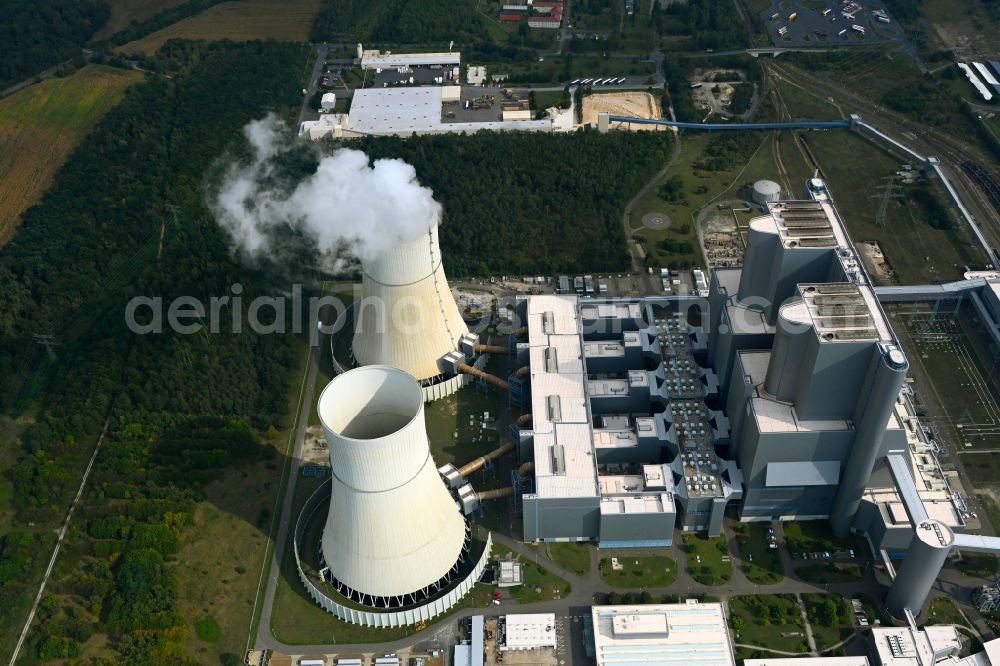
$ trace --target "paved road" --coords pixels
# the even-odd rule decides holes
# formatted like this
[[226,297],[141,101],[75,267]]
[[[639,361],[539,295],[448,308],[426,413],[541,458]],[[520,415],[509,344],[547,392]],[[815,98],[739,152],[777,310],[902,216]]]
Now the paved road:
[[300,393],[299,409],[297,427],[294,434],[294,444],[289,463],[290,467],[279,520],[272,555],[264,570],[268,575],[260,618],[258,624],[256,641],[254,647],[258,649],[269,648],[276,642],[271,631],[271,620],[276,590],[281,573],[281,565],[290,526],[295,523],[291,514],[301,458],[301,451],[307,429],[313,398],[320,350],[324,348],[323,335],[318,346],[310,349],[307,368]]
[[[666,163],[640,190],[626,205],[623,213],[622,222],[625,235],[627,240],[631,238],[632,234],[640,230],[633,227],[631,219],[632,211],[639,200],[650,191],[676,162],[681,152],[681,136],[679,132],[674,132],[674,142],[671,155]],[[648,293],[658,293],[662,291],[662,285],[658,282],[659,276],[650,276],[644,258],[640,255],[640,251],[637,245],[629,241],[628,246],[633,272],[640,272]],[[673,119],[673,112],[671,108],[669,116]]]
[[[512,612],[554,613],[558,616],[572,618],[588,614],[590,605],[602,602],[606,594],[613,590],[599,577],[598,558],[615,555],[619,552],[591,550],[592,566],[586,575],[580,576],[563,568],[549,559],[543,548],[535,548],[495,532],[493,541],[510,549],[526,560],[534,561],[570,582],[572,587],[570,595],[563,599],[523,605],[507,598],[500,607],[462,609],[429,629],[395,641],[376,644],[341,644],[287,645],[278,640],[262,626],[258,634],[257,648],[267,648],[288,654],[317,654],[359,652],[378,650],[389,652],[416,647],[447,647],[457,621],[478,614],[504,614]],[[873,567],[868,566],[862,580],[850,583],[821,585],[803,581],[796,576],[793,569],[786,569],[784,580],[774,585],[759,585],[748,580],[738,565],[739,555],[734,536],[727,522],[725,534],[734,564],[732,579],[724,586],[708,586],[694,580],[686,569],[683,553],[675,552],[674,557],[679,566],[677,580],[669,586],[658,588],[642,588],[657,598],[668,594],[697,595],[711,595],[727,601],[732,596],[767,593],[795,594],[829,592],[849,598],[863,592],[880,598],[884,592],[884,580],[876,578]],[[635,555],[635,551],[625,551],[624,555]],[[680,544],[679,535],[675,541]]]
[[316,58],[300,110],[298,125],[306,119],[306,115],[312,113],[312,111],[309,106],[310,101],[317,91],[318,87],[318,80],[324,67],[329,50],[329,46],[325,44],[315,44],[313,47],[316,54]]

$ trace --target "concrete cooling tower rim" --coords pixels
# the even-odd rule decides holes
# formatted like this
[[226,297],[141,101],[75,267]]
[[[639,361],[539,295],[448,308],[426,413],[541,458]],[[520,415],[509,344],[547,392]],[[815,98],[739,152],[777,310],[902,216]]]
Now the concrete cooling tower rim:
[[[383,441],[408,426],[420,416],[423,403],[423,396],[416,378],[402,370],[388,366],[370,365],[356,369],[364,372],[352,371],[337,375],[323,388],[318,401],[317,412],[322,425],[342,439],[360,442],[367,441],[374,442]],[[405,391],[412,393],[413,402],[412,414],[407,422],[375,437],[351,437],[343,433],[343,426],[336,427],[330,420],[344,417],[345,413],[350,413],[352,418],[357,416],[364,410],[370,408],[370,403],[362,398],[356,391],[348,393],[351,389],[363,389],[368,387],[375,388],[377,392],[368,399],[378,398],[378,389]],[[351,408],[350,412],[344,412],[345,408],[342,403],[333,404],[334,397],[342,398],[348,394],[357,401]],[[381,375],[385,381],[376,387],[377,375]],[[397,386],[389,386],[390,382],[394,382]]]

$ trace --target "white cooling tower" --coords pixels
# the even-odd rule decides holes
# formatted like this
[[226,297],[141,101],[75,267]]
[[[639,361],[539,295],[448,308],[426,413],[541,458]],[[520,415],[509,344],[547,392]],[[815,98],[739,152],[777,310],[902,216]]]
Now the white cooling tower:
[[353,352],[359,365],[386,365],[405,371],[421,381],[442,373],[439,359],[458,348],[459,338],[468,331],[449,288],[444,272],[438,238],[438,229],[437,225],[413,241],[395,247],[374,260],[363,263],[363,299],[358,305]]
[[331,506],[322,538],[322,554],[339,593],[370,606],[397,607],[415,603],[446,586],[466,548],[466,524],[431,458],[424,420],[423,393],[413,377],[397,369],[383,366],[364,366],[339,375],[328,384],[319,398],[318,411],[328,442],[332,474]]

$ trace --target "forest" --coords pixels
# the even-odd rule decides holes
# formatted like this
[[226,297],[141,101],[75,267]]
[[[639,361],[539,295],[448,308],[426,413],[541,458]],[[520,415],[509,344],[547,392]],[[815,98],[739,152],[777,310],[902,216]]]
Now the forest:
[[452,276],[626,270],[629,264],[621,217],[624,204],[661,167],[671,151],[669,133],[608,133],[587,132],[564,135],[541,133],[502,133],[483,132],[470,136],[455,135],[423,136],[405,139],[381,137],[351,143],[351,147],[365,150],[372,158],[399,157],[414,165],[420,181],[431,188],[444,209],[441,236],[447,271]]
[[331,41],[350,40],[413,44],[422,44],[455,40],[461,43],[482,39],[489,41],[482,17],[476,10],[476,2],[470,0],[324,0],[313,26],[310,36],[311,41]]
[[[311,54],[304,44],[252,43],[172,43],[165,48],[175,61],[186,52],[188,64],[172,78],[154,77],[132,88],[71,156],[40,204],[27,211],[21,230],[0,254],[0,283],[9,296],[0,315],[0,369],[4,413],[18,414],[34,404],[35,423],[21,433],[22,455],[11,472],[15,525],[55,525],[63,514],[107,417],[111,426],[86,503],[99,512],[97,518],[84,511],[70,542],[81,561],[58,574],[52,585],[73,603],[62,607],[46,598],[28,650],[37,660],[72,655],[90,633],[111,633],[125,664],[160,663],[178,654],[188,628],[177,620],[173,576],[167,563],[192,503],[200,498],[201,487],[221,471],[267,454],[256,433],[287,426],[290,372],[296,365],[293,336],[232,334],[224,323],[221,335],[135,335],[126,329],[122,312],[133,295],[223,295],[238,281],[248,299],[287,285],[287,278],[243,267],[230,255],[224,235],[203,205],[205,173],[241,141],[240,127],[270,110],[298,107],[301,74]],[[46,563],[42,548],[23,556],[25,535],[9,533],[0,548],[17,556],[9,561],[16,583],[0,586],[0,654],[9,651],[16,621],[23,621],[24,581]],[[57,360],[52,364],[30,335],[48,329],[58,336]],[[157,247],[162,224],[165,232],[162,251]],[[178,206],[176,223],[166,208]]]
[[658,3],[650,17],[652,27],[662,35],[691,37],[683,48],[696,50],[715,49],[730,49],[748,46],[748,40],[746,29],[732,3],[725,0],[706,0],[702,2],[678,3],[670,3],[663,8],[661,18]]
[[110,16],[110,5],[98,0],[0,0],[0,90],[36,75],[54,65],[80,56],[82,47]]

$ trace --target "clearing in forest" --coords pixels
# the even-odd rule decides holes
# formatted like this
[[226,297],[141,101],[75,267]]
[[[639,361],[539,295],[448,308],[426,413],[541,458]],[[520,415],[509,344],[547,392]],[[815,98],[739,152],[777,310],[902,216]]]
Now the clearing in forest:
[[143,78],[142,73],[97,65],[88,65],[67,77],[50,79],[22,90],[0,101],[0,187],[0,246],[12,237],[23,213],[40,199],[51,183],[56,173],[73,150],[107,112],[120,101],[127,87]]
[[279,41],[298,42],[306,41],[322,0],[241,0],[217,4],[200,13],[177,22],[138,40],[123,45],[120,50],[124,52],[153,54],[167,41],[174,38],[197,40],[222,40],[245,41],[261,39],[274,39]]
[[95,41],[107,38],[129,26],[133,21],[140,22],[145,21],[161,11],[180,4],[186,0],[108,0],[111,10],[110,18],[93,37]]
[[[658,101],[648,92],[617,92],[594,94],[584,97],[583,102],[583,123],[596,125],[599,112],[607,112],[614,115],[651,119],[661,119],[662,115]],[[649,130],[664,131],[666,127],[653,125],[633,125],[629,129],[638,130]]]

